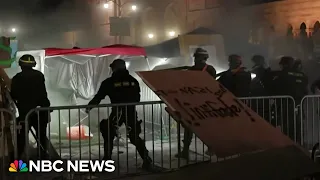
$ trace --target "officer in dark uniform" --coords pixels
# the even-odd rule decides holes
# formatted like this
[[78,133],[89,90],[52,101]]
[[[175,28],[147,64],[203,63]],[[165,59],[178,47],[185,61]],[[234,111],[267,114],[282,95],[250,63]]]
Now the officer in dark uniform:
[[230,55],[228,59],[229,63],[229,68],[228,70],[221,73],[219,73],[220,79],[219,77],[218,81],[237,97],[249,97],[250,95],[251,77],[251,73],[247,71],[245,71],[245,69],[242,65],[242,60],[240,56],[233,54],[235,55]]
[[320,88],[320,78],[318,79],[312,83],[311,87],[310,88],[311,92],[314,94],[316,94],[316,90],[318,90],[319,92]]
[[[17,133],[17,143],[18,155],[20,159],[22,154],[24,152],[26,140],[25,133],[25,127],[24,123],[27,113],[31,110],[37,107],[50,107],[50,102],[47,96],[47,93],[45,85],[45,79],[43,74],[39,71],[33,69],[36,65],[35,58],[31,55],[26,54],[22,56],[19,60],[19,65],[21,66],[22,72],[18,73],[12,78],[11,89],[11,95],[17,106],[19,112],[19,116],[16,121],[23,126]],[[28,119],[29,127],[33,127],[36,131],[37,140],[41,145],[40,147],[38,143],[38,148],[40,148],[40,153],[39,155],[41,159],[46,158],[47,154],[47,140],[46,135],[47,125],[49,121],[48,112],[40,111],[39,114],[35,113],[31,114]]]
[[293,70],[297,71],[298,72],[302,72],[303,70],[302,61],[299,59],[298,59],[294,61],[293,66]]
[[[207,59],[209,58],[209,54],[208,53],[205,49],[201,48],[197,48],[193,56],[194,58],[194,66],[190,67],[188,70],[200,71],[204,71],[208,72],[214,79],[216,76],[216,71],[214,67],[210,65],[206,64]],[[177,154],[176,153],[175,157],[180,158],[189,159],[189,148],[191,144],[193,136],[193,132],[186,128],[185,128],[184,129],[183,149],[183,150]]]
[[210,65],[206,64],[207,59],[209,58],[209,54],[208,53],[205,49],[199,48],[197,48],[194,54],[194,66],[190,67],[189,70],[203,71],[207,71],[211,76],[215,78],[216,76],[216,71],[214,67]]
[[268,91],[270,83],[271,78],[270,75],[271,70],[268,66],[267,68],[266,65],[264,57],[260,55],[254,55],[251,60],[254,64],[254,65],[251,72],[256,75],[256,77],[252,79],[251,86],[251,96],[256,97],[260,96],[264,96],[269,95]]
[[[139,137],[139,135],[141,132],[141,121],[137,121],[137,115],[135,106],[121,106],[117,107],[113,107],[109,119],[100,121],[100,130],[102,135],[104,139],[104,160],[110,160],[112,155],[113,141],[117,134],[118,127],[120,127],[124,122],[128,131],[128,135],[131,143],[135,145],[139,154],[143,160],[143,168],[147,169],[151,167],[151,159],[148,155],[148,151],[146,148],[144,140]],[[97,105],[108,95],[112,104],[127,103],[133,103],[140,102],[140,87],[138,82],[135,78],[131,76],[126,68],[125,61],[121,59],[115,59],[110,66],[113,72],[111,77],[103,81],[100,87],[98,92],[95,96],[89,103],[89,105]],[[87,112],[89,112],[91,108],[87,108]]]
[[[255,74],[257,76],[256,77],[252,79],[251,86],[251,95],[249,96],[256,97],[260,97],[267,96],[269,95],[271,79],[271,69],[266,67],[266,65],[264,57],[260,55],[254,55],[251,60],[254,64],[254,65],[251,72]],[[246,102],[248,106],[256,112],[262,117],[269,122],[270,121],[270,108],[269,99],[266,99],[263,98],[259,99],[253,99],[249,102]]]
[[280,96],[289,96],[293,97],[294,101],[287,99],[276,100],[277,109],[281,117],[278,117],[277,123],[282,127],[283,132],[289,136],[293,140],[295,140],[295,134],[299,139],[300,135],[299,134],[300,126],[297,120],[296,129],[294,129],[294,118],[295,114],[294,109],[294,105],[299,105],[302,99],[307,93],[308,79],[306,75],[302,72],[295,69],[293,69],[294,61],[293,57],[284,56],[286,57],[282,57],[279,63],[281,70],[274,72],[272,86],[273,84],[273,95]]
[[307,76],[302,72],[300,68],[296,68],[294,59],[291,57],[286,56],[281,58],[279,65],[280,65],[281,71],[277,71],[273,72],[273,93],[276,95],[289,95],[293,97],[298,104],[304,96],[307,92],[307,88],[308,80]]

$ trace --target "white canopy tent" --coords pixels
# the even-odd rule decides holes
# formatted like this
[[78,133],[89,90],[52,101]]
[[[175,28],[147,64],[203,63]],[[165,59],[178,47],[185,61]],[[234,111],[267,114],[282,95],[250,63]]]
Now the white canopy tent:
[[[153,101],[159,99],[140,79],[135,73],[137,71],[146,71],[159,64],[159,59],[150,58],[148,61],[143,53],[143,48],[138,49],[137,47],[120,46],[117,50],[114,50],[114,54],[94,54],[93,50],[81,49],[57,49],[51,50],[51,54],[48,55],[48,50],[21,51],[17,52],[17,59],[26,54],[30,54],[34,56],[37,63],[35,69],[41,71],[45,76],[48,95],[52,106],[86,105],[90,99],[91,100],[97,91],[102,81],[111,75],[109,65],[114,59],[121,58],[125,60],[130,73],[140,81],[141,93],[141,101]],[[70,125],[75,126],[82,124],[90,126],[93,133],[98,132],[98,125],[101,119],[106,119],[111,111],[106,109],[93,109],[90,114],[90,121],[88,118],[88,114],[84,112],[84,109],[67,111],[69,110],[55,111],[51,114],[51,137],[58,134],[58,130]],[[156,121],[160,126],[161,120],[160,116],[147,118],[152,115],[151,108],[154,111],[160,111],[158,107],[153,107],[144,107],[145,112],[142,111],[142,107],[137,109],[139,117],[146,117],[148,122]],[[16,67],[5,69],[11,79],[17,73],[21,71],[20,67]],[[107,97],[100,104],[106,104],[111,103]],[[112,46],[104,48],[114,48]],[[124,52],[122,55],[120,51]]]

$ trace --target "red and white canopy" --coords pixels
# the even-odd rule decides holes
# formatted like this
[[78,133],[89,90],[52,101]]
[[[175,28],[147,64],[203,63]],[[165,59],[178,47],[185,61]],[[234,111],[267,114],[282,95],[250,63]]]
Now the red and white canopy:
[[144,48],[135,46],[123,45],[110,45],[112,46],[108,46],[97,48],[74,48],[70,49],[54,48],[45,48],[45,55],[46,57],[51,56],[56,56],[75,55],[118,55],[137,56],[146,56],[146,52]]

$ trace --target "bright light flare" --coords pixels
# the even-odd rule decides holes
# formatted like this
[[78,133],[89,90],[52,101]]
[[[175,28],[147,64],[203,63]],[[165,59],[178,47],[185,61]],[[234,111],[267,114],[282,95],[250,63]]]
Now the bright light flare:
[[167,58],[161,58],[158,62],[156,66],[164,65],[167,64]]
[[[216,70],[217,74],[222,72],[225,71],[226,71],[226,69],[217,67]],[[251,79],[254,79],[256,76],[256,74],[252,73],[251,74]]]
[[16,28],[12,28],[11,31],[12,32],[16,32]]
[[148,38],[150,39],[154,38],[154,34],[150,33],[149,35],[148,33]]
[[168,63],[167,59],[168,60],[167,58],[159,58],[155,63],[153,68],[151,69],[153,69],[158,66],[166,65]]
[[125,62],[126,68],[128,69],[130,65],[130,62]]
[[252,73],[251,74],[251,79],[254,79],[256,76],[256,74]]
[[136,11],[137,10],[137,6],[136,5],[132,5],[131,7],[132,11]]
[[109,4],[107,3],[106,3],[102,6],[106,9],[108,9],[109,8]]
[[169,34],[170,37],[174,37],[176,33],[174,32],[176,31],[170,31]]

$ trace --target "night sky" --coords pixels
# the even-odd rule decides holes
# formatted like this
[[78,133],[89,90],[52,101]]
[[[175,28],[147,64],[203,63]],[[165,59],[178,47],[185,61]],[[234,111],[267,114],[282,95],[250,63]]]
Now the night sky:
[[[53,30],[55,29],[59,29],[59,25],[69,29],[75,24],[78,25],[88,22],[87,17],[89,13],[85,8],[89,7],[85,0],[7,0],[1,3],[0,10],[0,28],[7,28],[11,26],[17,26],[19,30],[19,34],[28,32],[33,31],[47,31],[47,29]],[[83,3],[75,3],[75,2],[83,1]]]

